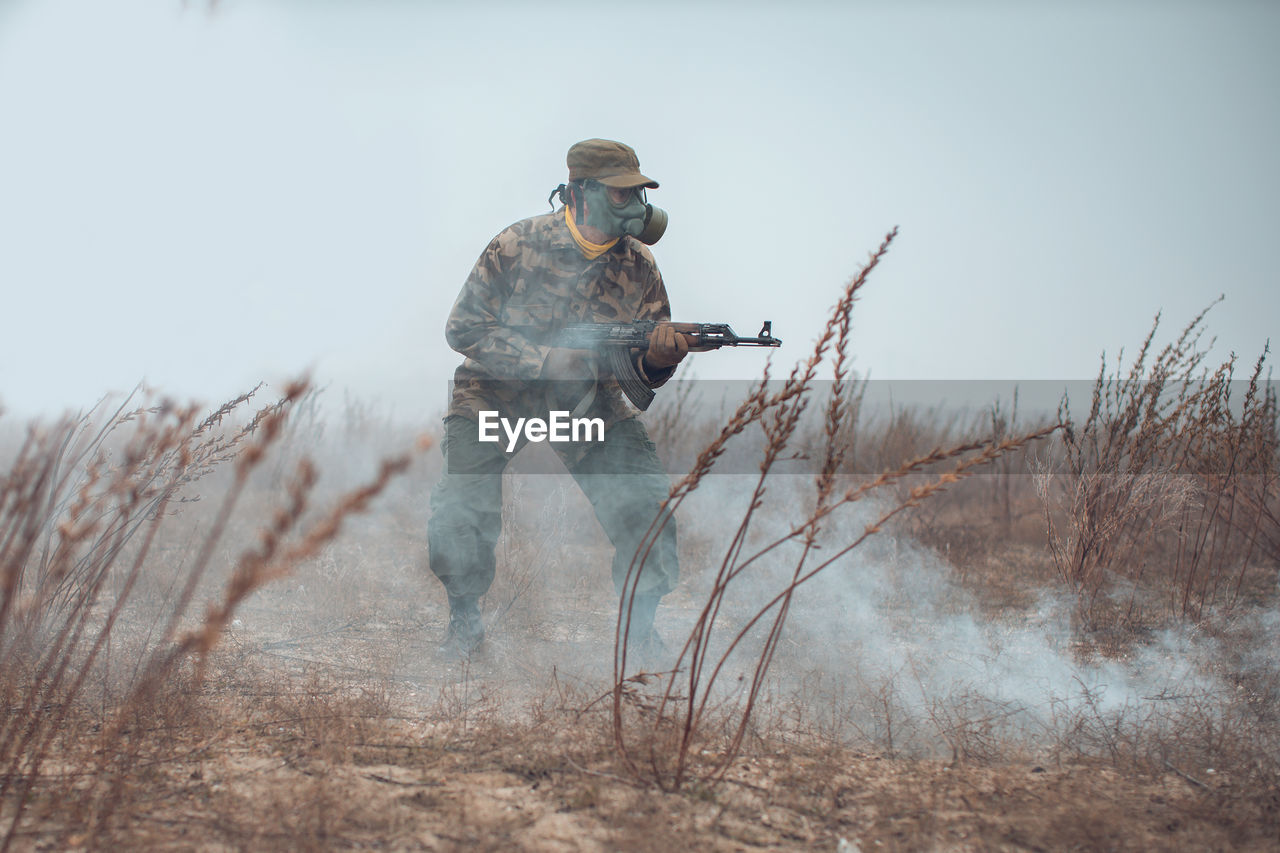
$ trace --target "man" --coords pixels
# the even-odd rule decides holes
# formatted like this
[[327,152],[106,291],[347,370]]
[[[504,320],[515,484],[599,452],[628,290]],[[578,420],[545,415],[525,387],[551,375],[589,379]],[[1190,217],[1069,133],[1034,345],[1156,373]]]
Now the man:
[[[618,142],[591,138],[573,145],[567,153],[568,181],[552,192],[564,205],[550,213],[523,220],[500,232],[484,250],[458,296],[445,329],[450,347],[467,357],[456,373],[443,446],[446,472],[432,494],[428,533],[430,566],[447,590],[451,617],[442,652],[451,657],[466,657],[485,637],[477,603],[495,577],[495,546],[501,529],[502,473],[510,458],[506,440],[482,440],[481,420],[547,417],[549,410],[572,411],[574,415],[601,420],[604,440],[551,444],[583,490],[614,546],[613,581],[620,596],[633,558],[668,492],[669,483],[644,428],[623,401],[617,383],[590,353],[554,347],[554,335],[570,322],[670,321],[670,308],[662,280],[649,248],[665,230],[666,213],[647,204],[645,192],[659,184],[641,173],[635,151]],[[652,626],[659,599],[673,588],[678,578],[675,523],[669,520],[625,592],[634,591],[629,637],[642,654],[662,648]],[[632,356],[643,380],[655,389],[668,380],[689,349],[687,337],[660,323],[651,334],[647,351]]]

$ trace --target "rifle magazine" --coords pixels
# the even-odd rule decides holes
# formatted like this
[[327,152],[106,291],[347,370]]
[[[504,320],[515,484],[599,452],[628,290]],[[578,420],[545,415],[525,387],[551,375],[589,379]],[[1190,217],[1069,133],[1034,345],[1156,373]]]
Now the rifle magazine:
[[656,395],[653,390],[639,375],[629,349],[624,347],[611,347],[605,350],[610,371],[629,401],[641,411],[646,411]]

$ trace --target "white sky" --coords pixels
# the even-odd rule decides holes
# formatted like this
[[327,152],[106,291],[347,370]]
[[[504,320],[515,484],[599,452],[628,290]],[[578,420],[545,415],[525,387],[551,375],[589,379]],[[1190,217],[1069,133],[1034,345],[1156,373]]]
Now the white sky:
[[[216,15],[175,0],[0,0],[0,403],[15,416],[77,408],[143,380],[167,393],[216,404],[262,379],[277,382],[309,368],[334,393],[382,401],[404,417],[436,416],[457,358],[443,342],[443,321],[472,263],[493,234],[517,219],[545,211],[570,143],[594,135],[629,142],[661,186],[649,199],[670,212],[670,230],[655,250],[678,319],[728,321],[743,333],[772,318],[786,366],[806,353],[841,285],[895,223],[902,234],[855,311],[857,367],[877,378],[1091,378],[1102,350],[1134,349],[1161,308],[1169,336],[1221,292],[1228,298],[1209,315],[1222,357],[1234,349],[1249,364],[1280,327],[1280,3],[754,3],[522,4],[309,0],[223,0]],[[761,353],[724,351],[695,357],[699,378],[754,377]]]

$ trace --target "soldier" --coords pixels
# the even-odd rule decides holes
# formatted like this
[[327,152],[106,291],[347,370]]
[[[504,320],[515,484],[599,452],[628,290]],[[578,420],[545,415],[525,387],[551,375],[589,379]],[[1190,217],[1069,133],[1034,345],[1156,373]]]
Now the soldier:
[[[623,401],[615,380],[601,372],[593,354],[552,346],[553,335],[571,322],[669,321],[671,315],[664,284],[649,248],[665,231],[666,213],[647,203],[645,190],[659,184],[641,173],[634,149],[617,142],[591,138],[573,145],[567,153],[568,181],[551,193],[564,205],[550,213],[519,221],[498,234],[484,250],[458,296],[445,328],[448,344],[467,359],[457,368],[443,444],[446,471],[432,494],[428,535],[430,567],[449,593],[450,621],[442,651],[451,658],[466,657],[485,637],[477,603],[495,577],[495,546],[501,529],[502,473],[511,457],[504,442],[480,441],[481,413],[496,413],[514,423],[518,417],[545,417],[552,408],[603,421],[603,440],[552,444],[587,497],[615,549],[611,575],[620,596],[632,559],[669,491],[669,481],[642,424]],[[675,521],[668,521],[636,577],[629,635],[639,653],[656,654],[663,648],[652,627],[660,597],[672,590],[678,578]],[[668,325],[657,325],[646,352],[633,354],[641,377],[653,388],[666,382],[689,350],[689,340]]]

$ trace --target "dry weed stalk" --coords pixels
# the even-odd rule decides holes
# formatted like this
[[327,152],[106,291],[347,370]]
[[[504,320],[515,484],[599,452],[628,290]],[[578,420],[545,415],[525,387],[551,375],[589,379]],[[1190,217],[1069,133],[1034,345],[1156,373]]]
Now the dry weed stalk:
[[[721,778],[740,749],[782,633],[796,589],[853,551],[895,518],[1007,453],[1052,433],[1057,425],[997,442],[972,442],[923,454],[862,484],[839,491],[836,483],[847,453],[850,322],[852,308],[871,271],[879,264],[897,233],[896,227],[845,287],[809,357],[794,368],[779,390],[770,391],[768,371],[712,442],[700,453],[692,471],[674,486],[668,500],[634,558],[626,581],[615,638],[615,689],[613,693],[613,737],[621,759],[631,774],[674,790],[692,775],[708,780]],[[711,590],[669,675],[656,710],[639,718],[648,728],[648,759],[643,769],[633,754],[625,701],[633,689],[627,682],[627,642],[635,582],[656,537],[683,500],[700,485],[733,438],[757,423],[768,438],[748,506],[725,552]],[[748,534],[765,503],[769,474],[798,433],[818,369],[830,356],[835,382],[824,416],[822,463],[814,482],[815,503],[806,518],[752,553],[747,553]],[[800,542],[802,549],[787,583],[747,621],[716,659],[712,657],[712,636],[730,584],[788,542]],[[735,710],[731,733],[714,759],[695,770],[690,764],[695,745],[719,708],[710,704],[714,686],[729,659],[756,625],[767,620],[768,630],[743,699]],[[954,468],[910,489],[852,540],[817,556],[817,535],[835,512],[943,462],[954,462]],[[667,755],[660,746],[668,742],[673,729],[678,737]]]
[[[226,403],[201,421],[194,407],[180,408],[168,403],[126,411],[128,400],[98,427],[92,413],[45,430],[33,426],[0,485],[0,696],[7,711],[0,723],[0,822],[7,824],[0,851],[10,850],[29,807],[42,789],[86,844],[104,830],[118,806],[123,786],[118,784],[136,760],[139,743],[131,728],[173,681],[187,660],[197,659],[197,684],[207,655],[244,599],[267,583],[292,571],[336,536],[345,518],[362,510],[409,462],[408,455],[385,461],[373,482],[342,497],[331,510],[306,524],[303,517],[315,478],[315,468],[304,458],[288,486],[288,501],[262,530],[260,546],[243,552],[221,597],[185,631],[192,604],[251,474],[278,440],[291,406],[306,393],[306,382],[292,384],[280,401],[262,409],[240,430],[223,430],[220,424],[252,396],[253,391]],[[158,638],[145,644],[130,683],[111,709],[103,708],[93,757],[77,756],[76,716],[85,712],[87,687],[145,570],[158,530],[191,482],[234,459],[234,478],[190,567]],[[41,770],[60,743],[60,763],[75,770],[46,778]],[[124,436],[118,448],[109,439]]]
[[[970,442],[981,436],[994,445],[1013,435],[1029,432],[1048,423],[1044,417],[1025,424],[1019,422],[1019,387],[1013,386],[1011,406],[998,398],[985,407],[973,411],[945,404],[895,405],[891,395],[886,405],[872,406],[865,400],[872,380],[859,377],[829,391],[842,399],[827,401],[841,406],[837,443],[844,453],[838,471],[859,476],[894,469],[934,448]],[[1040,515],[1040,506],[1027,473],[1030,464],[1029,447],[1003,455],[979,476],[964,482],[899,520],[899,525],[914,542],[936,549],[963,574],[993,544],[1016,534],[1015,523],[1025,517]],[[830,430],[820,423],[811,423],[797,442],[803,458],[821,461],[830,442]],[[911,489],[928,479],[923,473],[897,482],[892,488],[899,500],[908,497]]]
[[1276,508],[1280,497],[1280,430],[1274,386],[1262,379],[1268,346],[1256,362],[1243,399],[1237,408],[1232,399],[1235,355],[1210,372],[1204,365],[1208,353],[1199,347],[1208,307],[1183,329],[1178,338],[1152,357],[1150,348],[1160,322],[1159,314],[1127,373],[1108,373],[1105,356],[1095,381],[1089,413],[1082,422],[1073,421],[1066,394],[1061,401],[1060,418],[1066,425],[1060,460],[1041,466],[1036,478],[1048,532],[1049,549],[1061,579],[1077,599],[1077,615],[1083,627],[1098,628],[1105,616],[1098,604],[1111,583],[1122,578],[1129,587],[1127,603],[1119,617],[1123,625],[1132,620],[1146,586],[1164,596],[1170,614],[1199,620],[1212,605],[1232,606],[1239,600],[1248,571],[1258,562],[1271,561],[1274,578],[1280,532]]

